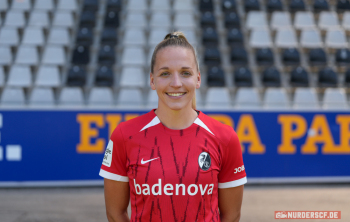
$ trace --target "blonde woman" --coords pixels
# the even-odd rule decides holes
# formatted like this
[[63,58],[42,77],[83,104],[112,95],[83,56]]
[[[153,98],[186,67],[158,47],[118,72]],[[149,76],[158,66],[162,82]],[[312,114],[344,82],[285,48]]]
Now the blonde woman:
[[[240,144],[237,136],[232,128],[213,119],[196,109],[195,98],[195,91],[200,87],[201,77],[195,50],[180,31],[167,34],[164,40],[157,45],[152,56],[150,79],[151,88],[157,92],[159,98],[158,108],[136,118],[119,124],[111,136],[100,171],[100,175],[105,178],[104,183],[106,209],[108,220],[120,222],[129,221],[150,221],[154,222],[181,221],[208,221],[239,222],[243,193],[243,185],[247,182],[244,168]],[[131,200],[131,219],[127,214],[127,207]]]

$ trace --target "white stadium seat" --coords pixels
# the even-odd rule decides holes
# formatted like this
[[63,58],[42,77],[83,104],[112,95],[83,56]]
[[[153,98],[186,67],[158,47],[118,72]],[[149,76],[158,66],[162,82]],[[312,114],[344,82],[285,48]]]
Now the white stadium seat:
[[[0,1],[0,12],[2,12],[8,10],[8,1]],[[1,18],[0,21],[1,23]]]
[[194,10],[193,2],[188,0],[174,0],[173,4],[173,8],[176,12],[175,14],[179,12],[193,12]]
[[[149,36],[149,45],[154,46],[155,46],[163,40],[165,36],[169,33],[166,29],[157,29],[155,28],[151,30]],[[151,51],[153,52],[154,49],[153,47]]]
[[29,11],[31,7],[31,1],[29,0],[13,0],[12,3],[11,8],[12,10],[23,11]]
[[226,88],[214,87],[212,87],[208,89],[207,93],[206,100],[205,104],[207,108],[227,108],[231,107],[231,102],[229,90]]
[[146,27],[147,23],[147,19],[145,14],[144,13],[134,12],[129,12],[131,13],[127,13],[126,17],[125,26],[129,28],[131,27],[138,28],[142,28]]
[[48,44],[53,45],[59,45],[68,46],[70,43],[70,38],[68,30],[65,28],[58,27],[54,27],[50,29],[50,33],[48,39]]
[[55,13],[53,21],[53,26],[61,26],[69,28],[73,27],[74,23],[73,16],[71,12],[67,11],[59,11]]
[[35,87],[37,88],[33,88],[33,89],[30,96],[29,103],[32,105],[54,105],[54,101],[55,102],[53,90],[51,88],[47,88]]
[[170,1],[168,0],[151,0],[151,4],[150,9],[154,11],[154,12],[163,11],[163,12],[165,11],[169,11],[170,9]]
[[0,65],[7,65],[11,63],[12,61],[12,55],[11,50],[9,46],[0,46]]
[[239,109],[257,109],[261,108],[261,102],[259,97],[259,93],[256,88],[239,88],[237,91],[235,100],[236,108]]
[[198,26],[195,21],[194,16],[192,13],[186,13],[180,12],[175,14],[174,23],[174,27],[175,25],[176,29],[183,30],[192,30]]
[[25,101],[25,97],[24,92],[22,88],[17,88],[5,87],[2,93],[1,98],[1,104],[4,105],[24,105]]
[[265,93],[264,98],[264,107],[267,109],[285,109],[289,108],[289,102],[287,94],[285,89],[281,88],[268,88]]
[[112,88],[104,87],[93,87],[90,93],[89,100],[88,99],[89,103],[90,106],[95,105],[105,105],[109,106],[113,104],[113,93],[111,89]]
[[323,102],[323,109],[330,110],[343,110],[348,109],[348,106],[346,97],[346,93],[344,88],[327,88],[325,91]]
[[138,11],[145,12],[147,9],[147,0],[129,0],[127,6],[127,10],[130,11]]
[[303,48],[318,48],[323,47],[323,44],[319,30],[315,29],[306,29],[301,31],[300,43]]
[[255,11],[252,11],[248,12],[246,23],[246,27],[249,29],[254,29],[258,28],[260,29],[264,29],[268,28],[268,25],[266,16],[265,12]]
[[135,65],[144,66],[145,64],[145,57],[143,49],[142,49],[138,47],[125,47],[124,50],[122,58],[122,65]]
[[78,87],[66,87],[62,89],[60,96],[60,104],[63,105],[72,106],[83,105],[83,101],[84,101],[82,89]]
[[25,66],[13,65],[10,70],[9,75],[9,77],[7,83],[8,86],[25,87],[30,87],[32,84],[32,80],[30,68],[29,66]]
[[37,86],[52,87],[56,87],[60,86],[60,77],[58,67],[54,66],[47,66],[44,65],[40,66],[36,76],[35,85]]
[[0,85],[1,87],[5,85],[5,76],[4,71],[2,66],[0,66]]
[[144,87],[145,85],[145,76],[142,68],[136,67],[124,67],[121,74],[120,85],[122,87]]
[[49,20],[49,16],[47,12],[45,11],[38,11],[40,10],[31,12],[29,22],[29,26],[34,26],[39,27],[46,28],[48,27],[50,22]]
[[37,48],[34,46],[33,46],[22,45],[18,47],[18,49],[15,62],[17,64],[33,65],[37,65],[39,62],[39,57]]
[[315,22],[314,20],[313,13],[311,12],[305,12],[300,11],[296,12],[294,20],[294,25],[296,29],[301,29],[316,28]]
[[153,28],[165,28],[169,29],[171,26],[171,18],[169,14],[170,13],[165,13],[162,11],[158,12],[155,12],[151,14],[150,26]]
[[64,65],[65,63],[65,53],[63,48],[59,46],[53,46],[49,45],[45,47],[45,50],[43,56],[42,62],[43,64],[52,65]]
[[0,29],[0,44],[3,45],[14,46],[18,45],[19,41],[19,36],[18,31],[16,28],[12,27],[4,27]]
[[298,88],[295,90],[294,99],[294,103],[293,108],[299,110],[306,109],[304,110],[314,109],[318,109],[319,107],[316,90],[313,88]]
[[139,107],[143,105],[142,102],[143,101],[141,91],[138,89],[121,89],[118,96],[118,105],[120,106],[129,107],[129,106],[136,107],[134,106]]
[[52,11],[54,9],[54,5],[53,0],[36,0],[34,5],[34,9],[37,10]]
[[275,43],[278,48],[297,48],[298,46],[298,41],[295,32],[292,28],[286,28],[284,29],[278,29],[277,32],[276,36]]
[[292,26],[291,17],[289,12],[284,12],[276,11],[272,13],[271,24],[272,29],[288,28],[292,28]]
[[25,25],[25,21],[24,12],[19,11],[9,10],[6,15],[4,26],[10,26],[19,28],[23,28]]
[[27,27],[24,31],[24,33],[22,43],[24,45],[28,45],[41,46],[43,45],[45,41],[44,38],[44,34],[42,29],[37,27]]
[[124,45],[128,45],[139,46],[145,45],[146,41],[146,36],[144,31],[140,29],[133,29],[129,28],[131,29],[126,29],[124,37]]
[[319,16],[319,20],[318,25],[320,29],[325,30],[326,30],[334,28],[339,28],[339,23],[337,13],[335,12],[322,11]]
[[272,42],[269,31],[268,29],[254,29],[256,30],[252,30],[249,41],[252,48],[268,48],[272,47]]
[[350,31],[350,11],[346,11],[343,15],[342,26],[346,31]]
[[344,31],[342,29],[338,28],[339,29],[332,29],[328,30],[326,34],[326,38],[325,43],[326,47],[331,48],[335,48],[337,49],[342,48],[346,48],[350,45],[349,44]]
[[75,11],[79,8],[78,7],[76,0],[58,0],[58,4],[57,6],[58,10],[60,10]]

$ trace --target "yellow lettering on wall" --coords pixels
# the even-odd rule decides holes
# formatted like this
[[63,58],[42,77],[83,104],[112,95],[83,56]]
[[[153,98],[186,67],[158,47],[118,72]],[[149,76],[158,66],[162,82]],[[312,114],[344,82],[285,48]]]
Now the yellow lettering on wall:
[[211,115],[207,115],[218,121],[222,123],[232,127],[232,128],[234,127],[234,123],[231,117],[227,115],[220,115],[213,114]]
[[105,127],[104,126],[104,122],[103,115],[101,114],[78,114],[77,117],[77,121],[80,125],[80,142],[77,146],[77,152],[80,153],[102,153],[104,152],[105,144],[105,140],[101,138],[100,139],[96,139],[96,143],[91,145],[90,140],[92,138],[97,138],[99,133],[98,134],[98,129],[94,128],[90,128],[92,123],[96,124],[96,127],[101,128]]
[[324,144],[322,148],[324,150],[330,150],[334,149],[334,143],[332,135],[330,131],[328,123],[326,118],[325,115],[315,115],[309,130],[307,138],[305,143],[301,148],[301,153],[304,154],[316,154],[318,151],[316,143],[322,143]]
[[[239,139],[241,143],[245,142],[246,143],[250,143],[248,150],[249,153],[256,154],[261,154],[265,153],[265,146],[262,144],[253,118],[252,115],[241,115],[238,123],[236,131]],[[244,152],[244,148],[242,145],[242,152]]]
[[110,137],[114,130],[118,125],[120,123],[122,118],[120,114],[107,114],[106,116],[106,120],[109,126],[109,132],[108,130],[109,136]]
[[[278,146],[278,153],[281,154],[295,154],[296,152],[296,147],[293,143],[293,139],[297,139],[300,138],[305,135],[307,128],[307,124],[305,120],[302,116],[298,115],[279,115],[278,118],[278,123],[281,124],[282,129],[281,130],[281,142],[283,143]],[[294,130],[293,129],[293,125],[295,125],[296,126]]]
[[127,121],[139,116],[139,114],[126,114],[124,118],[125,120],[126,121]]
[[336,121],[340,126],[340,145],[331,147],[329,146],[323,148],[322,151],[323,154],[350,154],[350,146],[349,142],[350,138],[350,128],[349,130],[350,122],[350,115],[339,115],[336,117]]

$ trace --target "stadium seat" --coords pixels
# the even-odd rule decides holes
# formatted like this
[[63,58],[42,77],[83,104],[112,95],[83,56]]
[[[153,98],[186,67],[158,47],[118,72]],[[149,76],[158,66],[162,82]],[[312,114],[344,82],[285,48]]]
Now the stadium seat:
[[228,88],[222,87],[210,87],[209,89],[208,87],[207,94],[205,104],[206,104],[206,108],[229,108],[231,107],[231,103],[230,94]]
[[326,36],[325,43],[326,47],[336,49],[349,47],[349,44],[344,31],[342,29],[338,28],[339,29],[332,29],[327,31]]
[[253,86],[253,82],[251,70],[250,72],[249,68],[243,67],[239,67],[241,68],[237,68],[234,72],[234,81],[236,86],[239,87],[249,87]]
[[23,37],[22,42],[23,45],[30,45],[37,46],[41,46],[43,45],[45,41],[44,38],[44,34],[42,29],[41,28],[33,27],[28,27],[26,28],[25,28]]
[[9,73],[8,81],[7,82],[7,86],[20,87],[30,87],[32,83],[31,71],[29,66],[25,66],[13,65],[10,70]]
[[316,48],[323,47],[323,44],[319,30],[315,29],[305,29],[301,31],[300,44],[303,48]]
[[252,30],[249,41],[252,48],[268,48],[272,47],[272,42],[269,31],[268,29],[255,29],[257,30]]
[[262,74],[262,82],[265,87],[280,87],[281,85],[281,76],[279,71],[274,67],[270,67],[266,69],[265,69]]
[[262,66],[270,66],[274,64],[274,55],[271,49],[269,48],[262,48],[257,50],[256,53],[255,58],[256,56],[256,61],[257,65]]
[[0,44],[2,45],[13,46],[17,46],[19,42],[19,36],[18,31],[16,28],[12,27],[2,27],[0,30]]
[[218,48],[214,47],[208,47],[210,48],[206,48],[204,54],[204,63],[208,66],[219,66],[221,63],[221,54]]
[[48,39],[48,44],[53,45],[57,45],[68,46],[70,43],[70,38],[68,30],[64,28],[56,27],[54,27],[50,29],[50,33]]
[[60,26],[68,28],[72,28],[74,24],[74,21],[72,13],[67,11],[58,11],[54,13],[53,26]]
[[99,4],[99,0],[84,0],[82,4],[83,4],[83,11],[89,11],[96,12],[98,10]]
[[45,48],[42,59],[42,63],[44,64],[51,65],[64,65],[66,56],[63,48],[59,46],[55,46],[47,45]]
[[340,66],[346,66],[350,65],[350,50],[345,48],[341,49],[339,49],[336,51],[335,58],[336,64]]
[[24,14],[24,12],[20,11],[11,10],[7,11],[5,19],[4,26],[9,26],[19,28],[23,28],[25,26],[26,22]]
[[25,96],[24,92],[22,88],[17,88],[5,87],[3,90],[1,97],[1,104],[4,105],[11,105],[9,106],[16,105],[24,105],[25,101]]
[[229,13],[225,13],[225,26],[227,29],[232,28],[240,28],[240,19],[237,13],[235,12],[227,12]]
[[32,89],[29,100],[30,105],[38,106],[47,105],[54,105],[55,100],[54,97],[54,93],[52,89],[50,88],[46,88],[36,87]]
[[98,54],[98,63],[101,64],[105,65],[109,65],[109,66],[114,64],[116,60],[115,51],[114,46],[110,45],[101,45]]
[[345,89],[343,88],[327,88],[325,91],[323,101],[323,109],[330,110],[341,110],[348,109],[348,105],[346,97]]
[[156,90],[149,90],[147,101],[147,103],[148,107],[152,107],[157,108],[158,104],[158,96]]
[[145,32],[141,29],[128,29],[125,31],[124,38],[124,45],[142,46],[146,44],[146,37]]
[[[119,26],[120,21],[119,19],[119,15],[118,11],[110,10],[106,12],[104,22],[104,26],[107,27],[114,28],[118,28]],[[128,14],[127,20],[126,21],[126,25],[129,26],[133,26],[139,22],[140,22],[141,26],[145,25],[145,22],[143,14],[136,14],[136,19],[135,17],[133,22],[133,18],[130,16],[134,16],[135,15],[134,13],[130,13],[131,15]],[[140,17],[142,18],[139,18]]]
[[318,25],[321,30],[326,30],[334,28],[338,28],[339,27],[339,23],[337,13],[333,12],[324,11],[320,13],[319,18]]
[[11,8],[12,10],[21,11],[29,11],[31,8],[32,7],[31,2],[30,0],[23,0],[17,1],[19,0],[14,0],[13,2],[12,0]]
[[197,43],[197,38],[195,33],[194,30],[185,30],[184,32],[188,41],[192,46],[196,47]]
[[207,73],[207,85],[210,87],[224,87],[225,85],[225,76],[224,72],[221,67],[217,66],[211,66],[213,67],[209,67]]
[[273,29],[277,29],[292,28],[292,26],[291,17],[289,12],[281,12],[277,11],[272,13],[271,22],[271,28]]
[[[122,7],[122,0],[108,0],[106,5],[108,9],[118,11],[120,11]],[[128,9],[132,8],[132,10],[136,10],[140,8],[138,7],[143,7],[142,1],[137,1],[138,4],[135,4],[135,1],[130,0],[128,5]]]
[[8,3],[8,1],[0,1],[0,12],[7,11],[9,6]]
[[246,12],[253,11],[259,11],[260,9],[260,4],[258,0],[245,0],[244,3],[244,8]]
[[337,75],[334,71],[333,69],[327,67],[319,71],[318,76],[318,86],[321,87],[337,87],[338,81]]
[[82,27],[77,30],[78,34],[77,32],[76,42],[77,44],[82,45],[88,46],[92,44],[93,42],[93,36],[92,29],[87,27]]
[[80,16],[80,22],[79,26],[82,27],[86,27],[93,28],[95,25],[96,20],[96,16],[94,11],[83,11]]
[[120,86],[123,87],[144,87],[145,85],[145,77],[143,69],[138,67],[124,67],[121,74],[120,81]]
[[113,104],[113,93],[110,87],[95,87],[91,89],[90,95],[88,101],[89,105],[104,105],[109,106]]
[[146,11],[147,9],[147,1],[145,0],[129,0],[127,5],[127,9],[128,11],[133,13],[136,12],[142,13]]
[[326,52],[322,49],[324,48],[317,48],[315,49],[311,49],[309,52],[309,64],[312,66],[323,66],[327,65],[327,57]]
[[76,106],[83,105],[84,101],[83,93],[81,88],[79,87],[65,87],[61,90],[60,97],[60,103],[61,105],[70,106]]
[[162,12],[166,11],[169,11],[171,9],[170,5],[170,1],[168,0],[152,0],[151,3],[150,8],[153,12],[164,11]]
[[112,67],[102,65],[97,69],[95,79],[95,85],[98,86],[112,87],[114,84],[114,74],[112,69],[110,68]]
[[29,22],[28,21],[29,26],[33,26],[37,27],[46,28],[48,27],[50,22],[48,13],[44,11],[39,11],[40,10],[36,11],[32,11],[30,15]]
[[69,86],[79,86],[81,87],[85,85],[87,76],[85,69],[83,67],[76,65],[74,65],[69,69],[67,77],[67,81],[66,85]]
[[278,11],[282,11],[283,9],[283,5],[281,0],[268,0],[267,3],[267,11],[271,13],[271,12]]
[[339,13],[344,13],[342,12],[346,11],[350,10],[350,4],[349,0],[338,0],[337,3],[336,8]]
[[60,81],[60,76],[58,67],[54,66],[46,66],[42,65],[44,66],[40,66],[36,75],[35,84],[36,86],[49,87],[59,87],[60,85],[61,79]]
[[[163,40],[165,36],[169,33],[166,29],[152,29],[151,31],[150,29],[149,40],[149,45],[154,46],[156,45]],[[152,50],[151,50],[152,52],[154,51]]]
[[60,10],[73,11],[77,11],[78,7],[76,0],[58,0],[57,9]]
[[219,37],[217,32],[214,28],[210,27],[206,27],[208,28],[203,29],[202,36],[202,41],[204,46],[207,47],[216,47],[218,45],[219,41]]
[[329,5],[327,1],[328,0],[315,0],[313,5],[313,9],[315,13],[318,13],[322,11],[328,11],[329,9]]
[[346,87],[350,87],[350,68],[348,68],[345,74],[345,80],[344,84]]
[[308,72],[303,68],[299,66],[293,70],[292,71],[290,75],[290,85],[294,87],[308,87],[309,85],[309,81]]
[[141,107],[143,104],[143,100],[141,92],[139,89],[121,89],[119,92],[117,105],[118,104],[119,106],[130,107]]
[[210,27],[214,29],[216,28],[216,20],[214,15],[213,12],[207,11],[203,13],[202,12],[201,21],[201,26],[202,28],[206,28]]
[[201,12],[212,11],[214,10],[213,1],[214,0],[199,0],[199,8]]
[[125,47],[124,50],[122,57],[122,65],[137,65],[141,66],[145,65],[145,57],[143,49],[134,47]]
[[234,12],[236,11],[237,3],[236,5],[236,0],[222,0],[222,11],[226,13],[227,12]]
[[118,37],[117,32],[115,28],[105,27],[102,32],[101,37],[101,44],[116,45],[118,41]]
[[265,12],[259,11],[251,11],[247,13],[246,26],[248,29],[264,29],[268,28],[268,24]]
[[290,0],[289,3],[289,10],[293,13],[297,11],[305,11],[306,7],[304,1],[305,0]]
[[343,15],[342,24],[342,26],[344,29],[345,30],[348,32],[350,31],[350,11],[347,12],[346,11]]
[[231,64],[234,65],[247,65],[248,63],[248,55],[246,49],[242,47],[233,47],[230,54]]
[[259,93],[257,89],[255,88],[239,88],[237,91],[235,99],[235,104],[236,104],[235,108],[240,109],[257,109],[261,108],[261,102],[259,97]]
[[296,66],[300,65],[300,54],[297,48],[287,48],[289,49],[285,49],[282,53],[282,63],[287,66]]
[[174,0],[173,3],[173,11],[174,9],[176,13],[175,14],[179,12],[187,12],[185,13],[191,12],[191,14],[194,10],[193,4],[192,1],[184,0]]
[[9,46],[0,46],[0,65],[9,65],[12,61],[12,55],[11,50]]
[[171,27],[171,18],[169,14],[168,13],[160,12],[154,12],[156,13],[152,13],[150,22],[150,26],[153,28],[157,28],[168,29]]
[[22,45],[18,47],[18,49],[15,62],[16,64],[33,65],[37,65],[39,62],[39,57],[37,48],[34,46],[28,46]]
[[0,66],[0,87],[3,87],[5,84],[5,77],[4,70],[2,66]]
[[264,96],[264,108],[267,109],[271,110],[272,109],[282,109],[284,110],[289,108],[289,102],[287,94],[285,89],[283,88],[267,88],[265,93]]
[[293,29],[289,28],[285,28],[287,29],[281,29],[277,30],[276,38],[275,39],[275,43],[278,48],[297,48],[298,46],[298,42],[297,37]]
[[197,25],[194,18],[193,14],[189,13],[184,13],[180,12],[176,14],[175,15],[174,22],[174,26],[178,29],[185,29],[185,30],[189,29],[193,29],[197,27]]
[[72,58],[72,62],[73,64],[82,65],[87,65],[89,63],[90,59],[90,52],[88,47],[87,46],[79,45],[77,46],[76,46],[73,52]]
[[319,107],[316,90],[313,88],[298,88],[295,90],[294,97],[294,101],[293,108],[296,109],[300,110],[305,109],[305,110],[312,109],[318,109]]
[[34,4],[34,10],[35,10],[52,11],[54,8],[54,1],[52,0],[36,0]]
[[294,27],[297,29],[305,29],[314,28],[316,27],[314,19],[312,12],[302,12],[298,11],[300,12],[296,12],[294,20]]
[[[128,12],[126,19],[125,23],[124,23],[126,27],[130,28],[131,27],[138,28],[142,28],[146,27],[147,23],[147,19],[145,15],[145,14],[137,12],[130,12],[129,14]],[[115,20],[115,18],[112,19]],[[118,26],[113,26],[116,27]],[[111,13],[110,11],[109,13]]]
[[243,34],[240,29],[234,28],[230,29],[232,30],[228,30],[227,35],[227,41],[229,45],[232,49],[232,47],[244,45],[244,38]]

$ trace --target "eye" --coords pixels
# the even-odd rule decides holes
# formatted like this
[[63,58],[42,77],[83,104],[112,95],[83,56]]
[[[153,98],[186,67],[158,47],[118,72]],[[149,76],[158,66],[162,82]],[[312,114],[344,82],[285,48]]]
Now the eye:
[[184,70],[183,75],[187,76],[191,76],[192,75],[191,72],[187,71],[185,71]]
[[169,74],[169,72],[163,72],[159,75],[162,76],[168,76]]

